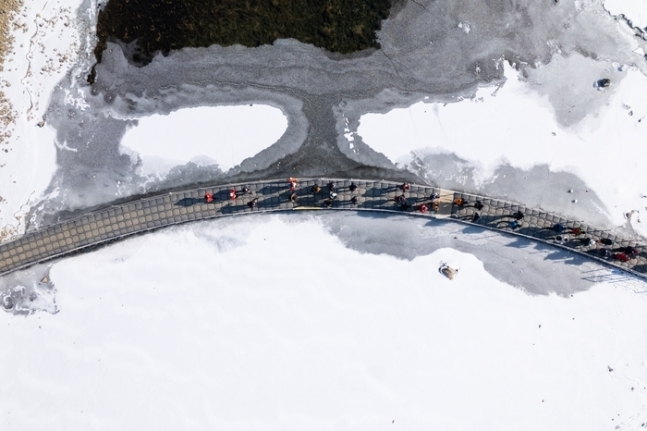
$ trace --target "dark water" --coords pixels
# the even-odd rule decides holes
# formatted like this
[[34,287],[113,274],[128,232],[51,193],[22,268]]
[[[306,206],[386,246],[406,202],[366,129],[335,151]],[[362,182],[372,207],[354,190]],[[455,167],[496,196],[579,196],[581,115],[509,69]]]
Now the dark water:
[[94,52],[99,62],[107,40],[116,39],[126,43],[137,41],[132,61],[146,65],[157,51],[165,53],[185,47],[204,47],[216,44],[223,46],[237,44],[252,47],[269,44],[280,38],[291,38],[323,48],[331,52],[349,53],[370,48],[379,48],[375,32],[380,29],[381,21],[388,17],[392,1],[388,0],[110,0],[99,14],[97,29],[98,43]]

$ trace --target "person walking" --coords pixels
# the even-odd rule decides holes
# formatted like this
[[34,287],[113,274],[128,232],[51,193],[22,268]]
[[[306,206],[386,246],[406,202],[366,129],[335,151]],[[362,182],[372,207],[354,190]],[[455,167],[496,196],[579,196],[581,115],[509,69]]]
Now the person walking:
[[570,233],[576,236],[578,236],[586,233],[584,231],[582,228],[578,227],[575,227],[570,229]]
[[410,184],[408,183],[403,183],[399,188],[404,192],[406,192],[410,190]]
[[405,195],[403,194],[395,197],[394,200],[399,207],[403,210],[407,210],[412,207],[411,206],[408,202]]
[[511,229],[515,229],[519,227],[520,227],[520,223],[516,220],[511,220],[507,221],[502,221],[498,223],[497,227],[501,229],[500,225],[503,224],[504,224],[504,228],[506,226]]
[[233,187],[229,192],[230,200],[236,200],[238,196],[236,191]]
[[564,227],[561,223],[557,223],[552,226],[548,228],[545,228],[551,230],[557,233],[561,233],[564,231]]
[[638,255],[640,251],[636,248],[631,246],[626,246],[624,247],[619,247],[612,250],[615,252],[624,253],[628,256],[634,257]]
[[337,193],[336,193],[332,191],[329,192],[329,197],[332,201],[333,200],[337,197]]
[[621,252],[619,253],[614,253],[612,256],[613,259],[623,262],[627,262],[631,259],[630,258],[626,253]]
[[258,198],[255,198],[250,201],[249,201],[247,205],[252,209],[256,208],[257,206]]
[[461,197],[457,198],[456,198],[453,203],[458,206],[461,207],[463,206],[465,202],[463,198]]
[[474,212],[471,219],[472,222],[475,223],[479,221],[481,217],[479,213],[478,212]]
[[350,192],[355,192],[357,189],[357,187],[353,181],[349,187]]
[[518,211],[513,214],[512,215],[513,218],[518,221],[522,220],[524,218],[524,214],[520,211]]
[[586,247],[592,246],[596,244],[595,240],[589,237],[585,237],[579,239],[581,246]]
[[612,257],[612,254],[610,250],[605,248],[599,248],[601,249],[597,249],[598,256],[602,258],[608,259],[608,258]]
[[291,192],[294,192],[296,188],[297,183],[297,179],[295,178],[290,177],[288,180],[290,193]]
[[353,196],[351,199],[351,203],[354,205],[357,205],[358,201],[358,200],[357,196]]
[[209,203],[213,202],[214,198],[212,193],[207,192],[205,195],[205,200],[208,204]]
[[317,184],[316,183],[311,187],[310,191],[311,189],[312,194],[317,194],[321,191],[321,187]]
[[250,193],[250,189],[248,187],[244,186],[243,186],[241,191],[243,192],[241,193],[245,195]]
[[323,206],[327,208],[330,208],[332,205],[332,200],[330,199],[325,199],[323,202]]
[[327,185],[329,192],[331,192],[335,189],[335,185],[334,182],[330,181]]
[[428,207],[425,203],[418,205],[418,211],[419,211],[423,214],[427,213],[428,211]]

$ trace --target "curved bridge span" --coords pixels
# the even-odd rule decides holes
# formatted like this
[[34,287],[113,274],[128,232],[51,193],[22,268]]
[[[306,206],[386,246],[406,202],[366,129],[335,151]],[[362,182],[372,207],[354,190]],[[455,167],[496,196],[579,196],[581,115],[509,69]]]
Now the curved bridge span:
[[[298,180],[292,192],[287,180],[274,180],[240,184],[228,184],[157,195],[138,199],[105,208],[28,233],[17,239],[0,245],[0,276],[5,274],[88,248],[144,232],[182,223],[244,214],[299,210],[336,210],[377,211],[413,215],[435,219],[447,219],[529,238],[570,250],[647,279],[647,254],[643,244],[611,234],[603,230],[550,213],[501,200],[449,190],[417,185],[411,185],[403,191],[402,184],[388,181],[376,181],[324,178]],[[336,195],[331,200],[328,185],[332,181]],[[213,195],[213,202],[206,202],[206,193]],[[428,207],[427,213],[420,211],[422,203]],[[322,189],[317,193],[312,192],[316,184]],[[234,200],[230,195],[232,188],[237,194]]]

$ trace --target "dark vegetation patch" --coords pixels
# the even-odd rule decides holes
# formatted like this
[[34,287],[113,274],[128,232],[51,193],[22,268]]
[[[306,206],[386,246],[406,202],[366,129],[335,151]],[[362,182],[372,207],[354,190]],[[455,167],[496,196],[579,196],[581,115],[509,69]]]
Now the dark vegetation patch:
[[109,39],[116,39],[128,44],[136,40],[132,61],[143,65],[148,64],[157,51],[165,55],[171,51],[187,47],[205,47],[215,44],[225,46],[240,44],[249,47],[271,44],[277,39],[292,38],[336,53],[350,53],[370,48],[379,48],[375,32],[380,29],[382,20],[388,18],[392,0],[110,0],[99,14],[97,28],[98,42],[94,52],[98,63]]

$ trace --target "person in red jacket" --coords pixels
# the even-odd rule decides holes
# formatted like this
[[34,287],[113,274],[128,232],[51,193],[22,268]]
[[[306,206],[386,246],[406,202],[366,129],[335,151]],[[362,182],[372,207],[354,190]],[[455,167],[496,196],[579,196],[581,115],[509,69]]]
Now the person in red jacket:
[[585,232],[582,228],[578,227],[575,227],[570,229],[570,233],[577,236],[580,235],[585,234]]
[[627,262],[630,260],[629,256],[625,253],[624,252],[620,252],[620,253],[613,254],[613,258],[622,262]]
[[298,179],[290,177],[288,180],[290,193],[291,192],[293,192],[296,190],[297,180]]
[[230,199],[232,200],[236,200],[238,196],[236,190],[232,188],[229,193]]
[[208,204],[209,203],[213,202],[214,199],[212,193],[207,192],[205,195],[205,200]]
[[418,210],[423,214],[427,213],[428,211],[428,207],[427,205],[423,203],[418,206]]

